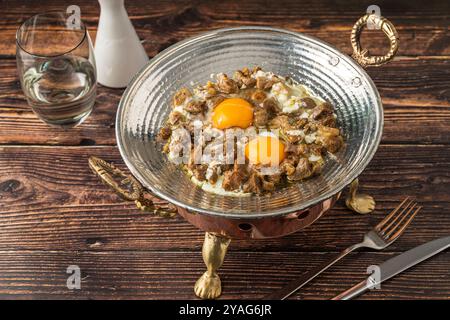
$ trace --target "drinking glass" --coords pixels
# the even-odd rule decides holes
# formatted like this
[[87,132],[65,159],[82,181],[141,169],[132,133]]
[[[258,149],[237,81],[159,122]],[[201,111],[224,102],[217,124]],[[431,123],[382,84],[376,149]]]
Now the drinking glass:
[[21,86],[27,100],[33,111],[45,122],[50,125],[66,127],[71,127],[79,124],[88,117],[93,108],[96,95],[96,65],[91,40],[84,24],[80,19],[74,21],[74,17],[64,12],[50,12],[33,16],[24,22],[19,28],[16,35],[16,55],[17,65]]

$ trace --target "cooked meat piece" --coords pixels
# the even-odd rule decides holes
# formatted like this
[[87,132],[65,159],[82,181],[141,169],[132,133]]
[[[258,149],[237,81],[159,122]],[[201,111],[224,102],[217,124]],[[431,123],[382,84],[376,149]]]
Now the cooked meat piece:
[[206,110],[206,106],[204,101],[193,101],[195,100],[191,101],[184,107],[185,108],[183,109],[192,114],[198,114],[203,112]]
[[175,111],[170,113],[168,121],[171,125],[175,125],[179,123],[184,121],[184,116],[179,112]]
[[220,92],[226,93],[228,94],[232,93],[236,93],[239,89],[237,83],[233,80],[229,78],[226,74],[219,74],[217,77],[217,86]]
[[310,122],[309,122],[304,125],[303,129],[306,135],[307,134],[314,133],[316,130],[317,132],[317,124]]
[[217,91],[214,83],[210,81],[208,81],[206,85],[199,91],[201,91],[204,98],[209,98],[215,96],[217,93]]
[[314,144],[310,144],[309,147],[309,151],[307,151],[311,154],[320,155],[325,151],[323,147],[320,145]]
[[294,144],[299,142],[304,139],[303,138],[303,137],[298,135],[286,135],[285,138],[290,144]]
[[336,127],[336,119],[333,114],[329,114],[331,115],[326,115],[326,116],[319,119],[318,122],[324,126],[331,127]]
[[243,70],[235,72],[233,77],[234,79],[237,83],[239,87],[243,89],[247,88],[251,88],[255,86],[256,82],[256,80],[250,76],[252,75],[251,74],[248,68],[244,68]]
[[217,96],[212,97],[208,99],[207,98],[206,104],[209,109],[213,109],[219,104],[226,99],[222,96],[221,95],[217,95]]
[[291,144],[295,144],[302,141],[304,138],[304,132],[301,130],[288,130],[286,131],[281,131],[280,133],[283,137],[286,140]]
[[172,133],[172,131],[170,127],[165,126],[160,129],[160,130],[157,137],[160,140],[165,140],[169,139]]
[[255,108],[254,115],[254,125],[257,127],[264,127],[267,125],[268,121],[268,114],[265,108]]
[[230,191],[236,190],[240,188],[242,180],[241,179],[239,175],[234,170],[230,170],[225,172],[224,173],[224,178],[222,184],[222,186],[225,190]]
[[247,87],[245,88],[251,88],[255,86],[256,82],[256,80],[254,78],[250,77],[246,77],[242,79],[243,84]]
[[275,82],[272,80],[265,77],[257,77],[256,82],[256,88],[260,89],[261,90],[266,90],[271,88]]
[[237,164],[237,160],[234,165],[234,171],[238,173],[240,177],[244,180],[247,180],[249,176],[249,173],[247,165],[243,164]]
[[321,104],[324,108],[331,110],[329,111],[334,111],[334,109],[330,102],[326,101]]
[[206,99],[207,100],[213,98],[217,93],[216,89],[214,87],[206,88],[208,87],[205,87],[201,88],[197,88],[195,91],[196,96],[197,96],[202,99]]
[[202,151],[201,145],[196,148],[195,149],[191,149],[189,159],[187,166],[188,169],[192,171],[193,176],[200,181],[202,181],[206,180],[206,172],[208,168],[208,165],[204,164],[197,164],[200,159],[201,153],[199,154],[197,153]]
[[290,158],[285,158],[280,164],[280,170],[287,175],[292,175],[295,171],[296,169],[294,160]]
[[258,174],[256,171],[252,172],[249,178],[245,184],[243,186],[243,191],[246,192],[252,192],[258,194],[262,192],[263,191],[262,184],[263,186],[262,179]]
[[221,164],[220,167],[221,172],[225,172],[233,169],[233,165],[231,164]]
[[275,183],[273,184],[278,184],[281,180],[281,173],[274,173],[276,174],[266,175],[265,178],[266,180]]
[[324,138],[320,141],[322,142],[325,149],[331,153],[335,153],[336,152],[340,149],[343,144],[343,140],[341,136],[331,136],[333,137]]
[[286,153],[291,153],[297,156],[302,156],[306,155],[309,151],[309,146],[303,143],[301,144],[290,144],[285,148]]
[[220,171],[220,167],[217,165],[213,165],[212,167],[211,163],[210,163],[206,172],[206,179],[207,179],[209,183],[214,184],[217,182],[219,175]]
[[285,115],[278,115],[269,121],[269,127],[273,129],[280,129],[285,131],[290,130],[292,130],[297,129],[291,125],[289,120],[289,116]]
[[315,101],[311,98],[307,97],[300,99],[301,103],[301,107],[303,107],[308,109],[312,109],[317,106],[316,105]]
[[217,182],[219,174],[218,176],[218,174],[216,170],[214,170],[210,176],[208,180],[210,182],[208,183],[215,184]]
[[261,67],[257,66],[256,66],[252,69],[251,73],[254,74],[255,74],[259,71],[262,70]]
[[271,182],[272,181],[267,181],[263,179],[262,180],[262,186],[263,190],[268,191],[273,191],[275,188],[275,183]]
[[247,77],[251,76],[252,72],[248,67],[245,67],[241,70],[240,70],[243,75]]
[[192,171],[195,178],[200,181],[205,181],[206,179],[206,171],[208,167],[208,166],[203,164],[201,165],[196,165]]
[[296,121],[294,125],[297,129],[303,129],[308,122],[308,120],[304,118],[301,118],[297,120]]
[[342,136],[338,136],[333,139],[329,141],[329,143],[325,146],[328,151],[332,153],[336,153],[342,146],[344,143]]
[[188,98],[192,97],[192,95],[190,91],[186,88],[182,88],[174,95],[173,100],[173,105],[176,106],[182,105]]
[[269,116],[269,118],[273,118],[279,111],[280,113],[280,108],[278,104],[275,99],[271,98],[267,99],[263,102],[263,109],[264,107],[267,111]]
[[293,174],[289,175],[288,174],[288,179],[292,181],[295,181],[302,180],[311,176],[313,172],[312,171],[312,167],[308,159],[304,157],[300,158],[298,163]]
[[311,172],[312,170],[312,175],[317,175],[321,173],[322,168],[322,164],[319,162],[314,162],[312,165]]
[[336,128],[329,127],[323,126],[319,126],[318,129],[318,134],[322,136],[328,137],[329,136],[336,136],[340,135],[340,130]]
[[262,103],[266,98],[267,96],[265,92],[261,90],[255,90],[252,94],[251,96],[251,100],[258,104]]
[[338,151],[342,145],[343,144],[343,140],[341,135],[339,129],[330,127],[322,126],[321,125],[318,129],[318,140],[323,146],[327,150],[332,153],[334,153]]
[[224,179],[222,183],[222,186],[225,190],[230,191],[240,189],[240,186],[248,179],[249,175],[247,168],[247,166],[243,164],[240,165],[235,162],[235,163],[232,170],[229,170],[224,173]]
[[314,108],[311,115],[313,119],[317,119],[322,116],[329,115],[333,113],[333,107],[327,102],[325,102],[315,107]]

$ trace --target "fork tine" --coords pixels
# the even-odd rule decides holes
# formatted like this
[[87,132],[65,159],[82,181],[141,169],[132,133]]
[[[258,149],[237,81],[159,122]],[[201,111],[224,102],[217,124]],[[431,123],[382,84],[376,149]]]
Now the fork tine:
[[[406,227],[409,225],[416,215],[422,208],[420,205],[413,213],[409,218],[398,231],[391,236],[388,241],[390,242],[393,241],[402,234]],[[394,228],[392,231],[395,230]],[[406,218],[406,215],[405,216]]]
[[[407,216],[416,205],[416,203],[412,200],[411,199],[406,205],[400,212],[393,217],[389,223],[380,230],[383,234],[386,234],[388,230],[395,229],[396,226],[398,225],[397,220],[400,218],[402,218],[401,222],[406,216]],[[392,228],[393,224],[395,226]]]
[[378,232],[396,213],[403,205],[409,198],[409,196],[408,196],[387,216],[377,225],[376,224],[375,228]]
[[[415,207],[417,204],[418,203],[413,203],[413,204],[410,208],[406,207],[401,213],[397,215],[396,219],[383,229],[382,232],[383,233],[385,237],[389,237],[393,232],[396,228],[398,228],[401,224],[408,216]],[[400,221],[397,222],[398,218],[399,218],[401,217]],[[395,225],[392,224],[396,223],[395,224]],[[407,211],[405,210],[408,209]]]

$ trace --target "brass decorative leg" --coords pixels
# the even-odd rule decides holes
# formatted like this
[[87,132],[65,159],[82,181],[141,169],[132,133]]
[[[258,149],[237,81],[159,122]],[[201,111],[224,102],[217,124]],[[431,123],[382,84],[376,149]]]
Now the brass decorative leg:
[[228,238],[216,235],[212,233],[206,232],[202,250],[202,254],[207,270],[197,281],[194,288],[195,294],[202,299],[215,299],[221,295],[221,281],[216,271],[222,264],[229,245],[231,240]]
[[363,194],[356,194],[359,186],[359,181],[357,177],[350,185],[349,193],[346,199],[346,206],[351,210],[358,213],[363,214],[367,214],[373,211],[375,207],[375,202],[374,198],[369,195]]

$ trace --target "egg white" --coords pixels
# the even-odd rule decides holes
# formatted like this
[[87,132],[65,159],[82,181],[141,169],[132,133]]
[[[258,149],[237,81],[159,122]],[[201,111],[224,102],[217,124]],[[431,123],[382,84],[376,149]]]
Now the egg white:
[[208,181],[200,181],[193,176],[191,177],[191,181],[201,188],[205,191],[216,194],[220,195],[231,196],[247,196],[251,195],[251,193],[247,193],[242,191],[243,190],[235,191],[229,191],[225,190],[222,186],[223,178],[224,180],[223,175],[220,175],[217,180],[215,184],[212,184]]

